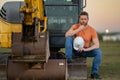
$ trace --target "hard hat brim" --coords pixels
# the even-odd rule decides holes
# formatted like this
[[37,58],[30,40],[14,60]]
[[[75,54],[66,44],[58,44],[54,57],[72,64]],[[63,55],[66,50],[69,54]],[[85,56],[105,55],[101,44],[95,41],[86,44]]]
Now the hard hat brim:
[[79,48],[74,46],[73,48],[76,50],[80,49]]

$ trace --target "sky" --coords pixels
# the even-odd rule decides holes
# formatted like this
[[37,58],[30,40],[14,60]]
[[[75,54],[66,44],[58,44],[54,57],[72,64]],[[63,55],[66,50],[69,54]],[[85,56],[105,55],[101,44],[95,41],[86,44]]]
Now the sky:
[[109,32],[120,32],[120,0],[87,0],[87,5],[85,9],[83,10],[86,11],[89,13],[90,20],[89,18],[89,25],[90,25],[95,28],[98,32],[105,32],[106,28],[107,30],[108,28]]
[[[110,31],[108,32],[120,32],[120,0],[87,0],[87,5],[85,9],[83,10],[86,11],[89,13],[90,20],[89,18],[89,25],[90,25],[95,28],[98,32],[105,32],[106,29]],[[5,0],[0,0],[0,2],[7,1]]]

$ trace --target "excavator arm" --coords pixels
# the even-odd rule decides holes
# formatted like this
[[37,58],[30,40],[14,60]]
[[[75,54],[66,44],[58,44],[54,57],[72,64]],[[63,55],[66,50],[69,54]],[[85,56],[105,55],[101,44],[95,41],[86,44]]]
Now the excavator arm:
[[44,4],[43,0],[24,0],[24,7],[23,5],[20,9],[20,12],[24,13],[24,23],[27,25],[32,25],[34,22],[34,18],[38,18],[40,20],[44,20],[45,16],[44,18],[45,15],[44,10]]
[[25,41],[36,41],[37,39],[36,38],[38,34],[38,32],[45,32],[47,28],[47,17],[45,15],[44,1],[42,0],[24,0],[24,7],[23,5],[20,9],[20,13],[21,11],[24,15],[22,25],[22,40]]

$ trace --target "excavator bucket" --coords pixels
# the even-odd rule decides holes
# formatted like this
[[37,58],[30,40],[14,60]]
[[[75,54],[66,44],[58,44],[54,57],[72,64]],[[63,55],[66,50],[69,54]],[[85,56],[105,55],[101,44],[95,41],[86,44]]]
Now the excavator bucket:
[[65,59],[49,59],[50,54],[49,49],[49,43],[48,45],[49,39],[48,32],[43,32],[45,33],[39,33],[36,39],[38,39],[35,41],[25,42],[21,40],[22,35],[20,34],[22,33],[13,33],[13,35],[12,40],[13,38],[12,47],[12,56],[8,59],[7,68],[7,79],[10,80],[65,80],[67,79],[66,74],[67,76],[67,64]]
[[7,70],[8,68],[7,72],[8,70],[7,75],[7,79],[10,80],[67,80],[67,64],[65,59],[52,59],[48,60],[48,62],[44,64],[38,63],[29,63],[21,62],[17,63],[19,62],[14,62],[14,60],[10,59],[8,61],[8,65]]
[[13,33],[12,36],[13,41],[12,44],[12,57],[15,61],[22,62],[22,61],[25,62],[47,62],[50,55],[49,48],[49,42],[48,44],[49,40],[49,36],[48,32],[44,32],[46,33],[39,33],[37,37],[37,41],[35,42],[25,42],[21,41],[22,34],[20,33]]

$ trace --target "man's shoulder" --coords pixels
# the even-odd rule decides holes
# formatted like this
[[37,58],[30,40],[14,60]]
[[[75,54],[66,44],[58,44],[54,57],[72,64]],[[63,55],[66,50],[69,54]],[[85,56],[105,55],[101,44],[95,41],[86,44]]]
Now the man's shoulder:
[[88,26],[88,29],[91,34],[96,34],[97,32],[92,26]]
[[73,26],[80,26],[80,24],[76,24],[78,23],[71,25]]
[[74,29],[76,29],[81,25],[77,24],[73,24],[72,27]]
[[95,30],[92,26],[88,25],[89,29],[91,30]]

